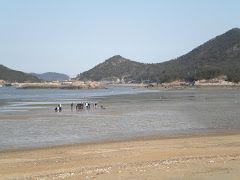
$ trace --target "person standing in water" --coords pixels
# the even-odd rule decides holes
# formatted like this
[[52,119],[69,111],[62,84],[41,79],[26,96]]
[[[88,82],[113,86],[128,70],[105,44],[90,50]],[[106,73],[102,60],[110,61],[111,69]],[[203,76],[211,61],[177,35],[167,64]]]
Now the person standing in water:
[[96,109],[97,105],[96,101],[94,104],[94,109]]

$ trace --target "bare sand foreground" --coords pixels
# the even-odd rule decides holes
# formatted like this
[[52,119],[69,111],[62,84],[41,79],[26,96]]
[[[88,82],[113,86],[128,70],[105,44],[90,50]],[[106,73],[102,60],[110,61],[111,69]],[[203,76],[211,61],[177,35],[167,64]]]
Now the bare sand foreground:
[[240,132],[228,132],[226,133],[217,133],[201,134],[183,135],[163,137],[154,137],[133,139],[121,141],[114,141],[68,145],[18,150],[6,151],[0,151],[0,179],[232,179],[240,179]]

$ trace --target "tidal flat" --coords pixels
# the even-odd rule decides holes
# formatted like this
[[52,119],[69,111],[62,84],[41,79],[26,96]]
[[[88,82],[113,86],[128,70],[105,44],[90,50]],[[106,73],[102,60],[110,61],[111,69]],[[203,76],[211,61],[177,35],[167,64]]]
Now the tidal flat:
[[[136,90],[124,87],[120,88],[114,87],[110,90],[88,91],[24,90],[18,91],[12,90],[15,94],[11,96],[11,92],[1,92],[0,141],[1,145],[0,158],[0,174],[3,179],[85,179],[91,178],[104,179],[235,179],[239,178],[240,158],[240,145],[239,136],[240,124],[239,120],[240,114],[240,92],[236,90],[206,90],[152,91]],[[77,110],[69,106],[72,102],[76,103],[82,101],[97,102],[97,108]],[[61,102],[63,110],[59,112],[54,111],[55,106]]]
[[[135,90],[129,87],[113,87],[113,89],[103,90],[84,91],[50,90],[13,90],[14,97],[5,95],[5,99],[1,99],[0,134],[0,150],[26,148],[68,144],[92,142],[108,140],[119,140],[129,138],[156,136],[163,136],[196,133],[215,132],[238,131],[240,128],[240,123],[239,119],[240,115],[240,91],[234,90],[203,90],[155,91]],[[97,101],[97,109],[93,108],[80,110],[75,110],[75,104],[82,101],[91,102],[92,104]],[[54,108],[61,102],[63,110],[55,113]],[[72,110],[69,104],[74,103],[74,107]],[[13,94],[8,91],[9,95]]]

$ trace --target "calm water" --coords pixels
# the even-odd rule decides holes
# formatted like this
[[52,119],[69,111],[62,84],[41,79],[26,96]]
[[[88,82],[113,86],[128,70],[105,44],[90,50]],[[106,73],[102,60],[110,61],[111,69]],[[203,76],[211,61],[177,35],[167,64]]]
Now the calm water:
[[[0,150],[55,145],[67,144],[105,140],[120,139],[136,137],[157,135],[168,135],[188,133],[214,132],[219,131],[240,130],[240,91],[230,90],[208,91],[164,91],[134,90],[128,87],[115,87],[111,89],[103,90],[88,90],[84,91],[66,90],[17,90],[12,87],[2,87],[0,90]],[[70,105],[73,101],[74,104],[81,101],[98,102],[97,109],[92,108],[89,110],[71,110]],[[54,109],[60,102],[63,107],[63,112],[55,112]],[[107,109],[100,109],[101,104]]]

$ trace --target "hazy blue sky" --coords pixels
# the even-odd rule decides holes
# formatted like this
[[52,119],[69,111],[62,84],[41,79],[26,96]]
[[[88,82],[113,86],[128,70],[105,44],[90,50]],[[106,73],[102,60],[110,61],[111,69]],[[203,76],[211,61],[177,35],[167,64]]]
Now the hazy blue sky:
[[90,69],[109,58],[115,55],[120,55],[128,59],[140,62],[149,63],[161,62],[176,58],[187,53],[196,47],[213,38],[224,33],[229,30],[236,27],[240,27],[240,0],[37,0],[0,0],[0,63],[10,68],[26,72],[44,73],[45,72],[54,72],[65,73],[74,78],[79,73]]

